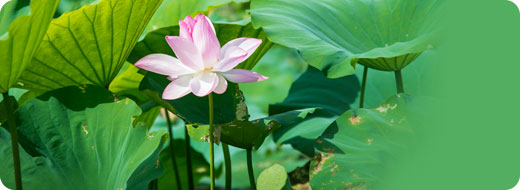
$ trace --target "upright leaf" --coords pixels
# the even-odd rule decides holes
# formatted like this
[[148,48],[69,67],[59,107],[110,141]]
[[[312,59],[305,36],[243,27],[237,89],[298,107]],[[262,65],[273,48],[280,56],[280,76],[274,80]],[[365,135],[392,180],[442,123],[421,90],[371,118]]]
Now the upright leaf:
[[[27,67],[38,48],[47,29],[58,4],[59,0],[32,0],[30,7],[30,15],[17,18],[9,25],[7,33],[0,33],[0,93],[6,92],[14,85],[15,85],[22,74]],[[2,8],[1,19],[7,19],[9,13],[5,13],[7,8]],[[7,4],[6,7],[11,5]]]
[[32,65],[22,76],[20,80],[25,88],[33,90],[46,91],[70,85],[93,84],[104,87],[108,85],[118,73],[132,49],[137,42],[146,25],[162,0],[103,0],[95,5],[88,5],[74,11],[68,12],[53,20],[39,50],[32,61]]
[[256,27],[262,27],[273,42],[301,50],[303,57],[312,65],[326,72],[328,77],[335,78],[355,73],[353,66],[357,62],[375,69],[388,71],[399,70],[412,62],[425,50],[430,47],[432,31],[436,30],[437,13],[441,6],[441,0],[335,0],[298,1],[276,0],[252,0],[251,7],[252,21]]
[[[141,112],[138,106],[129,99],[120,100],[114,99],[112,94],[102,88],[93,86],[72,86],[49,92],[22,105],[16,114],[20,122],[18,127],[20,136],[21,150],[20,154],[23,179],[23,186],[28,189],[126,189],[127,182],[138,167],[151,156],[161,143],[165,130],[149,133],[146,127],[140,126],[132,127],[132,119]],[[4,128],[0,128],[0,177],[7,187],[13,188],[14,186],[11,146],[9,142],[10,135]]]

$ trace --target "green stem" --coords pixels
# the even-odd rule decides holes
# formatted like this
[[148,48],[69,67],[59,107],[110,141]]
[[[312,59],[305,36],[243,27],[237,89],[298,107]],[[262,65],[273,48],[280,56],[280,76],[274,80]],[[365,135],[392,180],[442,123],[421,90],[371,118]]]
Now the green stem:
[[361,90],[360,99],[360,103],[359,107],[362,108],[364,107],[365,95],[366,84],[368,72],[368,67],[366,66],[364,66],[364,70],[363,74]]
[[213,190],[215,189],[215,185],[214,166],[214,134],[213,118],[214,114],[213,103],[213,95],[211,92],[208,96],[209,104],[209,123],[210,149],[210,178],[211,180],[210,185],[211,183],[210,189]]
[[248,149],[246,150],[247,154],[247,163],[249,178],[251,189],[252,190],[256,190],[255,179],[253,170],[252,159],[252,150],[250,149]]
[[402,93],[404,93],[403,81],[402,77],[401,70],[397,70],[396,72],[395,70],[395,77],[396,81],[397,91],[399,94]]
[[232,184],[231,166],[230,152],[229,154],[229,147],[226,143],[222,143],[222,147],[224,156],[225,166],[225,189],[227,190],[231,190]]
[[171,121],[169,114],[169,113],[166,109],[166,119],[168,127],[169,133],[170,142],[169,146],[171,155],[173,169],[175,174],[175,178],[177,186],[177,189],[182,189],[181,184],[179,173],[176,161],[175,154],[174,142],[172,126]]
[[7,91],[6,93],[3,93],[3,97],[5,109],[7,113],[7,124],[8,124],[11,136],[11,141],[13,157],[14,167],[15,178],[16,190],[22,190],[22,181],[19,152],[18,139],[17,129],[13,113],[15,111],[10,109],[15,106],[10,104],[12,103],[11,102]]
[[194,186],[192,170],[191,155],[191,140],[188,133],[186,126],[185,129],[185,139],[186,159],[186,163],[187,169],[189,190],[194,190]]

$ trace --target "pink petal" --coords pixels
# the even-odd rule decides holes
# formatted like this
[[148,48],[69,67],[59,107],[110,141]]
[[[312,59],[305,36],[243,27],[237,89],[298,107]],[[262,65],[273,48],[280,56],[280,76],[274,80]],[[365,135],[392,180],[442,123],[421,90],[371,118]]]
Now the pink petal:
[[197,21],[190,16],[186,16],[184,20],[180,20],[179,22],[180,28],[180,32],[179,30],[180,35],[178,36],[188,39],[193,42],[192,34],[194,26],[196,22]]
[[201,55],[199,51],[195,45],[190,41],[187,39],[177,36],[166,36],[166,40],[169,45],[172,49],[176,55],[179,60],[185,65],[191,68],[196,71],[199,71],[204,69],[204,65],[203,64]]
[[249,38],[242,37],[244,38],[238,38],[230,41],[223,46],[220,52],[220,57],[221,59],[226,57],[226,52],[228,52],[228,48],[234,47],[237,46],[248,53],[248,56],[244,59],[246,59],[255,52],[255,50],[259,47],[262,42],[263,41],[261,39]]
[[172,100],[180,98],[186,95],[191,92],[190,84],[191,76],[183,76],[172,81],[165,89],[162,95],[162,98],[168,100]]
[[217,73],[218,79],[218,83],[215,89],[214,90],[215,93],[219,94],[223,94],[226,90],[228,85],[227,81],[222,75]]
[[191,78],[190,85],[191,91],[197,96],[202,97],[207,95],[213,91],[216,87],[218,83],[218,78],[216,73],[210,72],[203,72]]
[[181,20],[182,21],[179,21],[180,30],[179,31],[179,36],[183,38],[187,39],[191,41],[193,41],[191,33],[192,33],[190,26],[188,26],[188,24]]
[[237,46],[233,46],[228,48],[227,47],[225,54],[225,58],[215,65],[213,70],[215,71],[224,72],[228,71],[232,69],[242,62],[248,57],[248,53],[239,47]]
[[135,67],[136,66],[142,69],[146,70],[163,75],[171,76],[175,77],[181,75],[194,73],[195,71],[181,63],[179,60],[171,56],[164,54],[151,54],[142,58],[135,63]]
[[204,63],[205,68],[211,68],[217,62],[220,50],[220,44],[216,35],[215,31],[211,22],[206,16],[200,14],[195,18],[196,22],[193,31],[192,35],[194,43],[201,53]]
[[249,70],[239,69],[235,69],[225,72],[220,73],[228,80],[235,83],[245,83],[261,81],[268,79],[268,77],[263,76],[255,72]]

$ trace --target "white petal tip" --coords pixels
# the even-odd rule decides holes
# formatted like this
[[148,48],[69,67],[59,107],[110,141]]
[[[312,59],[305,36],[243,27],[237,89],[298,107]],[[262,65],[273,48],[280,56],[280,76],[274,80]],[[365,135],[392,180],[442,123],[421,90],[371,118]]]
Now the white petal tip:
[[266,80],[270,78],[265,76],[260,76],[257,81],[257,82],[260,81]]

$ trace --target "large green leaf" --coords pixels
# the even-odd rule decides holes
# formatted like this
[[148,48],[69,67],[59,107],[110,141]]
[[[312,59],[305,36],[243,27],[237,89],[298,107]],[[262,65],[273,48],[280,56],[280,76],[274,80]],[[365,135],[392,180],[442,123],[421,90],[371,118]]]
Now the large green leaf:
[[353,65],[357,62],[379,70],[400,70],[410,63],[425,50],[430,48],[432,33],[435,29],[437,19],[436,15],[441,6],[441,0],[326,0],[304,1],[272,0],[252,0],[251,7],[252,20],[255,26],[264,28],[269,37],[273,42],[301,50],[303,57],[312,65],[326,72],[328,77],[335,78],[355,73]]
[[[298,78],[292,85],[289,94],[283,102],[269,106],[269,115],[277,115],[287,117],[283,119],[275,119],[283,126],[278,130],[274,131],[273,136],[276,142],[292,144],[296,148],[310,156],[314,155],[313,145],[315,140],[342,114],[349,109],[351,104],[356,100],[360,87],[358,79],[354,76],[347,76],[335,79],[326,78],[319,70],[311,66],[309,66],[307,71]],[[291,111],[310,108],[319,108],[310,110],[298,112],[288,112]]]
[[[7,92],[12,86],[16,84],[18,80],[27,67],[38,48],[47,29],[58,4],[59,0],[33,0],[30,5],[31,13],[29,16],[24,16],[17,18],[9,25],[7,33],[0,33],[0,93]],[[9,13],[6,13],[9,5],[9,3],[4,10],[3,7],[0,19],[7,19]]]
[[407,147],[409,147],[415,138],[416,130],[425,117],[431,99],[415,97],[403,94],[399,94],[392,97],[375,109],[354,109],[350,110],[337,119],[337,127],[330,127],[317,141],[316,146],[319,152],[312,161],[310,175],[312,189],[374,189],[375,183],[381,180],[381,176],[389,169],[400,167],[393,163],[406,154]]
[[[153,154],[159,146],[166,132],[163,130],[151,133],[143,126],[132,127],[132,119],[141,112],[138,106],[130,99],[116,100],[113,95],[101,87],[91,86],[72,86],[49,92],[22,105],[18,110],[16,114],[19,121],[18,125],[21,148],[20,156],[23,179],[23,186],[28,189],[125,189],[129,179],[139,166]],[[0,128],[0,177],[5,185],[10,188],[14,188],[13,169],[10,136],[6,129]],[[145,179],[142,175],[140,179]]]
[[155,30],[159,28],[170,26],[174,26],[179,24],[179,20],[183,20],[187,16],[194,16],[199,13],[206,12],[211,9],[231,2],[246,2],[249,0],[165,0],[158,9],[152,18],[148,26],[146,27],[145,34],[149,31]]
[[34,90],[45,91],[71,85],[92,84],[104,87],[108,85],[118,73],[152,15],[162,0],[142,0],[138,1],[118,0],[103,0],[95,5],[88,5],[74,11],[68,12],[53,20],[39,50],[32,61],[31,67],[22,75],[21,80],[24,88]]

